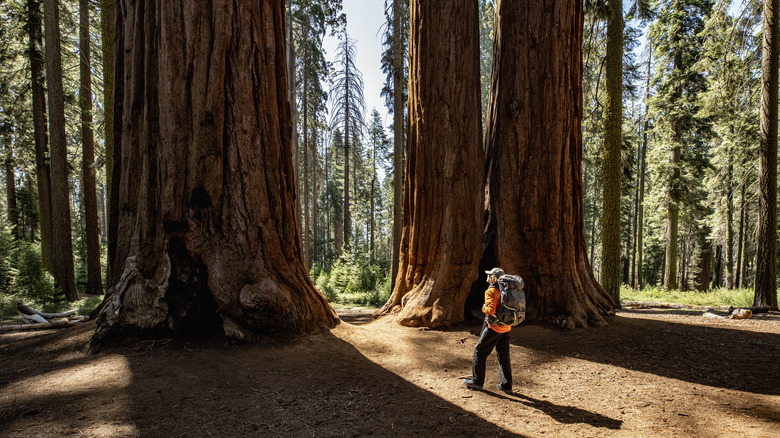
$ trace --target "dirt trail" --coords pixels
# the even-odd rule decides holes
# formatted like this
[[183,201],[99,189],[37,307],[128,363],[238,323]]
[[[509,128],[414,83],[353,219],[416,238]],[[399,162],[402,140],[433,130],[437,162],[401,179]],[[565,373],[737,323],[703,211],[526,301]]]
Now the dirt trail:
[[339,310],[344,322],[332,331],[305,338],[287,346],[271,339],[255,345],[229,345],[223,338],[140,341],[90,356],[82,350],[93,330],[93,324],[68,330],[0,335],[0,437],[88,437],[395,436],[662,437],[780,437],[780,314],[774,313],[747,320],[718,320],[660,311],[621,311],[606,328],[563,331],[530,325],[513,329],[511,350],[516,394],[509,396],[495,389],[498,365],[493,354],[489,360],[485,392],[465,390],[461,380],[470,375],[471,355],[481,326],[474,323],[443,331],[402,327],[385,320],[364,324],[371,310]]

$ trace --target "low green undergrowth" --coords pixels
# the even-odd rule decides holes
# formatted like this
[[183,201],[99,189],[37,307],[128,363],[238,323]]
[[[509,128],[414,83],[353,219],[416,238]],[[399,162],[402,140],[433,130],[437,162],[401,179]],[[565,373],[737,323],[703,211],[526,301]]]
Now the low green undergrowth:
[[621,300],[640,301],[651,301],[693,305],[710,306],[722,306],[745,307],[752,306],[754,293],[752,289],[738,289],[730,290],[721,288],[712,290],[705,292],[672,290],[668,291],[662,288],[658,288],[654,287],[638,290],[622,285],[620,292]]
[[98,306],[102,303],[103,296],[87,297],[71,303],[62,301],[50,302],[43,306],[37,301],[21,294],[14,294],[0,293],[0,319],[8,319],[21,317],[21,313],[17,309],[17,305],[21,303],[25,304],[39,311],[51,313],[59,313],[71,310],[76,310],[76,315],[88,315]]
[[341,308],[350,307],[379,307],[387,301],[390,295],[390,286],[389,263],[385,261],[377,261],[371,262],[363,256],[346,254],[328,270],[316,266],[311,270],[310,274],[317,288],[327,299],[332,306]]

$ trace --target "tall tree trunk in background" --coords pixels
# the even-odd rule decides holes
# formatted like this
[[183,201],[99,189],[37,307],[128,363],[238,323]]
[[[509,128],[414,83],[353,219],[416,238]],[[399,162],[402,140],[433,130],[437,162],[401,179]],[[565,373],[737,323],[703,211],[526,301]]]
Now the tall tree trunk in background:
[[221,328],[230,338],[253,339],[257,333],[303,333],[326,329],[338,323],[337,316],[311,282],[304,264],[296,218],[298,199],[293,157],[290,153],[291,133],[290,104],[287,90],[283,3],[270,0],[243,2],[216,0],[206,2],[161,2],[159,8],[147,8],[135,0],[121,0],[117,5],[117,37],[122,51],[117,51],[116,118],[123,130],[116,139],[121,161],[117,264],[93,341],[93,348],[125,330],[162,329],[175,330]]
[[684,291],[688,290],[687,278],[687,274],[689,241],[689,235],[685,234],[682,240],[682,252],[681,257],[678,258],[680,263],[679,272],[680,281],[678,282],[680,290]]
[[745,217],[745,191],[746,181],[742,181],[740,188],[740,214],[739,219],[738,242],[738,246],[736,262],[736,273],[735,284],[737,288],[743,288],[744,280],[742,273],[742,261],[743,253],[746,249],[743,244],[744,243]]
[[639,141],[637,148],[636,155],[637,159],[636,168],[636,176],[637,186],[634,192],[634,202],[633,209],[631,247],[630,277],[627,283],[628,285],[633,287],[636,282],[637,241],[639,208],[639,183],[641,168],[642,143]]
[[5,140],[5,159],[3,160],[6,180],[6,196],[7,216],[8,222],[12,229],[12,233],[14,240],[20,240],[22,236],[22,231],[19,219],[19,212],[16,201],[15,170],[13,148],[11,140],[7,137]]
[[598,193],[597,182],[598,184],[598,172],[594,167],[593,176],[593,201],[591,204],[591,215],[590,238],[590,243],[587,248],[590,248],[590,253],[589,262],[594,265],[595,255],[595,248],[596,224],[597,206],[596,197]]
[[314,262],[321,266],[319,255],[320,254],[319,245],[319,230],[318,211],[319,191],[318,152],[318,146],[319,142],[317,136],[318,130],[316,127],[312,131],[312,149],[311,153],[312,157],[312,219],[312,235],[313,239],[312,246],[312,252],[314,255]]
[[48,147],[44,74],[43,40],[42,25],[41,0],[28,0],[27,4],[28,10],[27,24],[29,33],[28,48],[28,55],[30,60],[31,72],[32,106],[37,184],[41,243],[41,251],[43,264],[48,270],[53,272],[54,267],[51,261],[52,255],[52,221],[51,198],[51,179],[48,158],[49,153]]
[[[295,43],[293,29],[294,21],[292,15],[292,0],[287,0],[286,21],[287,19],[286,32],[287,67],[288,95],[290,104],[292,121],[291,126],[291,140],[290,151],[294,165],[293,174],[295,178],[296,187],[299,187],[299,150],[298,121],[298,116],[296,94],[296,64]],[[297,213],[295,219],[299,232],[299,236],[303,236],[302,231],[302,224],[299,203],[295,206]],[[302,242],[296,242],[293,244],[302,245]]]
[[729,153],[727,171],[727,188],[726,205],[727,209],[726,226],[726,289],[730,290],[734,288],[734,252],[733,201],[733,155],[731,151]]
[[392,313],[399,323],[409,326],[444,327],[463,321],[465,304],[472,283],[477,279],[480,250],[480,234],[483,202],[479,51],[478,6],[476,0],[452,0],[444,2],[412,0],[410,6],[411,31],[409,41],[410,64],[409,103],[409,143],[406,162],[404,197],[404,222],[400,264],[393,292],[389,300],[377,314]]
[[605,128],[604,139],[602,218],[602,271],[601,284],[613,299],[617,307],[620,307],[620,285],[621,281],[620,256],[621,194],[622,159],[621,155],[622,137],[622,119],[623,115],[622,100],[623,28],[622,0],[608,0],[609,16],[607,25],[606,70],[606,89],[604,111],[604,122]]
[[[745,232],[743,236],[743,245],[741,275],[741,288],[745,288],[749,287],[748,269],[749,257],[749,241],[751,233]],[[745,214],[745,230],[750,230],[750,219],[749,212],[746,209]],[[749,207],[745,205],[745,209]],[[744,193],[744,186],[743,191]]]
[[[708,239],[705,239],[704,247],[699,264],[699,272],[696,277],[695,286],[698,291],[705,292],[709,289],[709,279],[711,270],[712,254],[712,241]],[[709,235],[710,231],[708,227],[706,234]]]
[[[309,96],[308,83],[308,75],[305,71],[303,74],[303,138],[303,182],[304,186],[303,191],[304,218],[303,229],[303,242],[304,262],[307,270],[311,268],[311,257],[310,252],[311,248],[310,233],[310,223],[309,192],[310,188],[309,167],[309,150],[308,101]],[[308,62],[306,55],[304,53],[304,62]]]
[[775,311],[778,307],[776,282],[777,264],[777,182],[778,128],[778,54],[780,39],[780,32],[778,21],[780,12],[777,0],[763,0],[763,38],[761,111],[760,122],[759,173],[758,246],[756,258],[756,269],[754,287],[754,306],[768,305]]
[[722,287],[722,245],[717,245],[715,253],[715,265],[713,275],[711,288],[714,289]]
[[[643,287],[643,241],[644,207],[645,179],[646,169],[646,157],[648,145],[648,137],[647,132],[649,128],[649,120],[647,106],[645,108],[644,122],[642,130],[642,150],[640,160],[639,182],[638,195],[639,199],[638,203],[637,224],[637,272],[636,282],[633,286],[640,291]],[[652,60],[652,47],[650,47],[647,65],[645,103],[649,101]]]
[[107,279],[112,278],[112,270],[116,262],[116,245],[118,233],[117,225],[119,212],[117,199],[118,199],[120,163],[113,158],[119,153],[115,151],[115,138],[117,134],[114,128],[114,65],[116,13],[116,7],[115,0],[100,0],[101,20],[101,32],[103,64],[104,118],[105,146],[106,163],[107,213]]
[[[345,117],[344,124],[344,178],[344,186],[343,225],[342,232],[344,249],[350,251],[351,229],[350,204],[350,148],[350,106],[349,104],[350,100],[349,95],[350,91],[349,87],[346,87],[346,94],[344,110]],[[345,68],[345,82],[349,84],[349,68]],[[349,52],[347,51],[345,56],[349,56]],[[344,65],[348,65],[347,61]],[[338,254],[341,255],[341,250]]]
[[[668,290],[678,289],[677,278],[678,250],[678,230],[679,208],[681,197],[680,181],[681,177],[681,155],[682,129],[680,120],[673,120],[673,136],[672,141],[674,145],[671,152],[670,166],[672,170],[672,174],[667,192],[666,251],[665,258],[664,287]],[[679,50],[673,58],[674,70],[678,72],[683,70],[682,55]],[[682,85],[677,85],[677,87],[672,97],[675,106],[682,96]]]
[[668,206],[666,227],[667,231],[666,242],[666,258],[664,280],[664,287],[668,290],[678,289],[677,278],[678,244],[678,228],[679,206],[680,198],[679,191],[676,186],[679,182],[680,176],[680,162],[681,148],[677,143],[672,150],[671,165],[673,169],[672,174],[672,182],[673,186],[668,189]]
[[404,107],[402,87],[403,87],[404,67],[403,42],[401,36],[403,31],[401,23],[402,0],[393,0],[393,32],[394,36],[393,45],[393,116],[394,120],[393,125],[394,132],[393,137],[393,145],[394,156],[393,161],[394,175],[392,247],[392,261],[391,286],[394,290],[400,261],[400,247],[403,229],[403,212],[404,188],[403,184],[404,178],[403,172],[404,168]]
[[488,219],[482,260],[492,259],[507,272],[520,274],[526,280],[528,320],[547,321],[568,328],[607,324],[606,317],[614,312],[615,302],[596,280],[587,259],[583,233],[581,116],[582,112],[582,64],[581,51],[583,16],[582,2],[575,0],[561,0],[551,8],[541,2],[502,1],[497,4],[493,66],[486,143],[487,195]]
[[372,155],[372,172],[370,192],[370,210],[369,219],[370,225],[369,238],[370,260],[373,265],[376,258],[375,249],[375,212],[376,180],[377,173],[376,164],[376,143],[374,141]]
[[98,295],[103,294],[102,279],[102,273],[100,263],[100,243],[97,198],[97,190],[94,164],[94,138],[92,126],[93,119],[92,112],[92,96],[90,50],[89,7],[89,0],[79,0],[80,29],[79,33],[80,37],[79,49],[80,55],[80,90],[79,97],[81,109],[82,162],[82,190],[84,198],[86,248],[87,252],[87,294]]
[[75,280],[71,234],[71,219],[65,125],[64,100],[60,46],[59,17],[59,0],[45,0],[44,4],[45,18],[46,80],[49,108],[49,134],[51,149],[52,237],[52,263],[56,284],[63,292],[67,300],[74,301],[78,299]]

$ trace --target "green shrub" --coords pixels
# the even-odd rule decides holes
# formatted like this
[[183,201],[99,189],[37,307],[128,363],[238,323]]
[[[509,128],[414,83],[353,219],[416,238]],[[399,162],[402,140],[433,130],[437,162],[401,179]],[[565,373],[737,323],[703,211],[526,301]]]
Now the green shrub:
[[30,299],[42,312],[57,312],[63,309],[63,301],[60,295],[56,293],[52,276],[43,268],[39,244],[22,244],[12,255],[12,262],[17,273],[13,283],[14,291],[17,295]]
[[70,309],[76,310],[78,315],[88,315],[96,308],[102,304],[104,296],[94,296],[92,297],[88,297],[72,303],[68,303],[69,310]]
[[383,281],[377,283],[368,295],[367,304],[372,307],[379,307],[388,301],[391,293],[391,275],[387,275]]
[[17,317],[19,313],[17,309],[17,305],[19,302],[23,302],[23,300],[20,296],[13,294],[0,293],[0,319],[5,319]]
[[320,274],[316,277],[315,284],[316,288],[323,294],[328,301],[332,303],[336,301],[337,297],[332,287],[329,285],[330,277],[327,272],[323,270],[318,273]]
[[625,285],[620,288],[621,300],[642,301],[653,301],[705,306],[722,306],[745,307],[752,306],[753,300],[753,291],[750,289],[738,289],[730,290],[720,288],[705,292],[672,290],[668,291],[662,288],[653,287],[640,290],[636,290]]
[[15,241],[11,230],[8,226],[5,220],[0,220],[0,292],[8,292],[13,282],[13,278],[16,274],[11,261],[11,255],[17,246],[17,242]]
[[390,282],[388,270],[389,262],[385,261],[370,262],[367,256],[362,254],[354,255],[346,253],[331,267],[330,272],[318,269],[311,272],[318,272],[315,283],[318,289],[324,294],[331,304],[379,307],[390,297]]

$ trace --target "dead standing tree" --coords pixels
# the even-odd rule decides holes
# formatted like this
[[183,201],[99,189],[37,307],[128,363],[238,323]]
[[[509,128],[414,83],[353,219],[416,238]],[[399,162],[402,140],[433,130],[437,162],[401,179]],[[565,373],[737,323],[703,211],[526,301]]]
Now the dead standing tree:
[[583,215],[581,175],[582,147],[581,127],[582,107],[582,72],[581,49],[583,14],[582,3],[576,0],[563,0],[548,4],[541,2],[499,1],[497,6],[492,79],[486,129],[486,151],[488,223],[485,234],[483,263],[494,261],[507,272],[518,273],[527,281],[528,320],[547,321],[563,327],[577,327],[606,324],[605,316],[615,312],[612,300],[595,279],[587,259],[583,231]]
[[483,202],[480,100],[478,9],[476,0],[435,1],[411,0],[409,114],[408,147],[404,191],[403,226],[399,266],[392,297],[376,315],[392,313],[402,325],[440,327],[463,321],[463,310],[470,286],[475,279],[480,252],[480,235]]
[[205,2],[162,2],[151,8],[146,1],[124,0],[117,3],[115,119],[118,124],[113,157],[121,163],[111,182],[118,185],[118,241],[107,300],[100,314],[92,346],[98,345],[108,335],[127,330],[201,328],[206,321],[220,322],[226,335],[241,339],[253,338],[257,333],[304,333],[332,327],[339,322],[334,312],[313,285],[304,266],[296,215],[297,195],[291,149],[291,121],[284,42],[284,13],[282,2],[267,0],[248,2],[217,0]]

